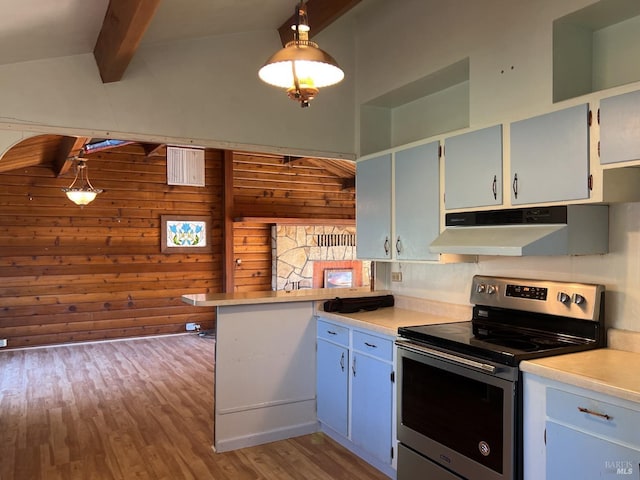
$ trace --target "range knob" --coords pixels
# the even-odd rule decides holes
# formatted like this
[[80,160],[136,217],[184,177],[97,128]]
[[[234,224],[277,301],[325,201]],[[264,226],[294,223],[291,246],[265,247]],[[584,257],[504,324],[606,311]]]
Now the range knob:
[[585,298],[582,295],[575,293],[572,296],[572,300],[574,304],[580,305],[586,302]]
[[558,292],[557,296],[557,300],[562,303],[565,304],[569,303],[571,299],[569,295],[567,293],[563,292]]
[[487,285],[487,292],[490,296],[491,295],[495,293],[496,293],[497,289],[498,288],[494,285]]
[[484,284],[478,284],[476,287],[476,292],[479,293],[484,293],[486,290],[486,285]]

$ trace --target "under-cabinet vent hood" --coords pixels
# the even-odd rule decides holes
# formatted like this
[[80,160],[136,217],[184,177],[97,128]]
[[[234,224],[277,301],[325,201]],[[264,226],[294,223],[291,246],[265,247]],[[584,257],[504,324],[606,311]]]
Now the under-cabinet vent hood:
[[574,255],[603,254],[608,252],[608,205],[569,205],[559,206],[451,213],[446,214],[446,228],[430,246],[430,252],[445,254],[514,256],[545,255]]

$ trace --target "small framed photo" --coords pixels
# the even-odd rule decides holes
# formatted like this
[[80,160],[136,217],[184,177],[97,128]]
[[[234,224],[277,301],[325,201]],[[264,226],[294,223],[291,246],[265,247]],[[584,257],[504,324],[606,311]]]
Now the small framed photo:
[[206,216],[180,215],[161,215],[161,252],[166,253],[202,253],[211,252],[212,248],[210,240],[210,218]]
[[353,269],[324,269],[324,288],[348,288],[353,287]]

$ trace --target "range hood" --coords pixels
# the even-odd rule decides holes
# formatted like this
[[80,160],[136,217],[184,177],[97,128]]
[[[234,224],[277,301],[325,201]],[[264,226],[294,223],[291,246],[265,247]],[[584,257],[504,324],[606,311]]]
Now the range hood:
[[446,229],[429,245],[432,253],[473,255],[521,256],[538,255],[572,255],[603,254],[608,252],[608,205],[567,205],[558,206],[450,213],[445,217]]

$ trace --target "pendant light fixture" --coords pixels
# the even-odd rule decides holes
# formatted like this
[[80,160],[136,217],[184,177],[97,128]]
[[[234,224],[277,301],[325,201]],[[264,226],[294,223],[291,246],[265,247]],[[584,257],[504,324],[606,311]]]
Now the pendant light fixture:
[[301,1],[296,7],[294,17],[297,21],[291,27],[294,34],[294,39],[286,44],[284,48],[274,54],[258,72],[260,79],[269,84],[286,89],[289,98],[298,101],[303,108],[309,106],[309,102],[318,94],[320,88],[338,83],[344,78],[344,73],[333,58],[327,53],[319,48],[317,44],[309,40],[309,28],[306,5]]
[[76,157],[76,174],[74,179],[70,186],[62,189],[70,200],[76,204],[82,207],[88,204],[94,200],[98,194],[104,190],[94,188],[88,177],[88,168],[84,159]]

